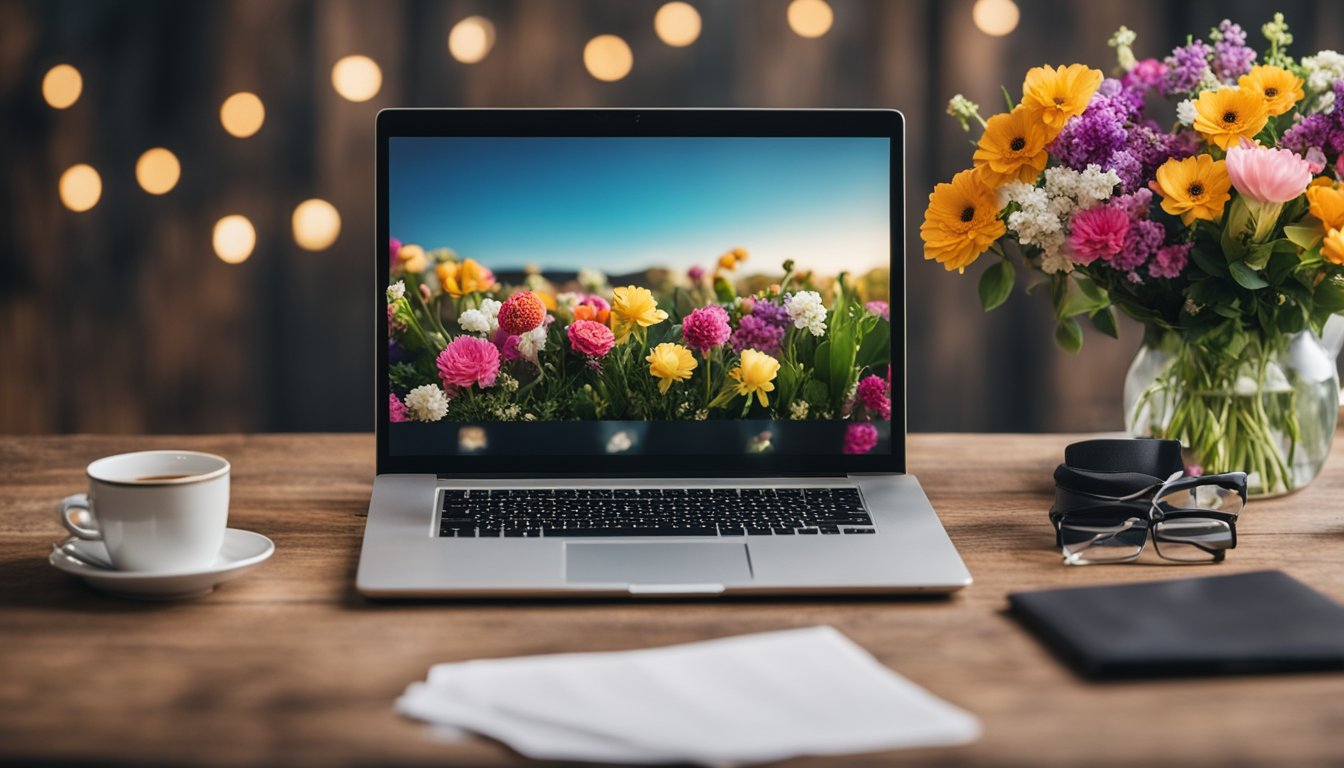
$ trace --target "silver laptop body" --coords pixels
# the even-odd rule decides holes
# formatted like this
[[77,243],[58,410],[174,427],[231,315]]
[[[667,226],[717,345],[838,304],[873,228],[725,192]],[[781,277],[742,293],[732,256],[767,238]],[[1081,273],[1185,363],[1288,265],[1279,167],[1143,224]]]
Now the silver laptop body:
[[[904,183],[903,118],[892,110],[399,110],[378,115],[378,399],[376,475],[358,570],[357,589],[367,597],[670,596],[951,592],[972,580],[915,477],[905,473]],[[668,317],[643,327],[614,291],[629,282],[632,291],[645,281]],[[760,346],[801,374],[774,373],[768,406],[744,351]],[[688,312],[711,303],[724,307],[733,337],[687,331]],[[697,236],[727,220],[746,242],[727,242],[707,253]],[[806,314],[808,285],[832,302],[828,328]],[[652,359],[659,343],[693,347],[720,342],[695,358]],[[833,348],[820,346],[833,337],[855,339],[853,365],[830,364]],[[886,294],[888,319],[870,319],[857,309],[859,299]],[[607,332],[588,324],[579,342],[568,331],[582,319],[626,336],[603,354]],[[855,283],[831,282],[830,270],[865,270]],[[593,417],[585,404],[600,395],[611,418]],[[836,317],[842,301],[853,332],[842,337]],[[534,322],[537,300],[547,318],[530,332],[510,334]],[[812,256],[826,242],[836,242],[836,255]],[[785,285],[746,292],[783,275]],[[795,394],[788,410],[777,400],[786,390]],[[789,327],[752,336],[769,322]]]

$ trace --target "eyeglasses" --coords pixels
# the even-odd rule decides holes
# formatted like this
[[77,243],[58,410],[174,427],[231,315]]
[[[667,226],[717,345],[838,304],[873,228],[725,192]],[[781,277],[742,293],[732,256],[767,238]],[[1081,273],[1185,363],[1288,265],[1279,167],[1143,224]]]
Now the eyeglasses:
[[[1151,534],[1156,553],[1164,559],[1190,563],[1223,561],[1228,549],[1236,548],[1236,519],[1248,501],[1246,473],[1231,473],[1187,478],[1181,470],[1171,473],[1164,482],[1142,472],[1114,472],[1083,469],[1064,464],[1056,472],[1056,502],[1049,515],[1066,565],[1128,562],[1140,557]],[[1118,441],[1088,441],[1092,444]]]

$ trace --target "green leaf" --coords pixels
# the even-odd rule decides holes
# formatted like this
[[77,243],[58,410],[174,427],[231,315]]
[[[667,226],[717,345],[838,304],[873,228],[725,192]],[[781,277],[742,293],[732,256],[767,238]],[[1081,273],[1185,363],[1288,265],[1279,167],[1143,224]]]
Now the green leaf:
[[1284,232],[1286,239],[1304,250],[1309,250],[1315,247],[1322,239],[1321,231],[1315,227],[1296,224],[1284,226]]
[[1012,112],[1014,108],[1012,97],[1006,86],[1001,86],[1001,90],[1005,101],[1006,107],[1008,112]]
[[1114,339],[1118,339],[1118,329],[1114,312],[1110,306],[1093,314],[1090,319],[1094,327],[1100,332]]
[[1263,269],[1267,265],[1274,248],[1273,243],[1259,243],[1251,246],[1244,259],[1245,265],[1257,270]]
[[1318,310],[1331,314],[1344,311],[1344,277],[1334,275],[1322,281],[1313,295],[1314,304]]
[[1056,318],[1061,319],[1084,314],[1090,315],[1110,305],[1110,300],[1106,290],[1088,278],[1081,276],[1065,280],[1063,294],[1056,304]]
[[1246,262],[1233,261],[1228,264],[1232,278],[1241,286],[1249,290],[1258,290],[1267,287],[1268,283],[1253,269]]
[[978,287],[979,296],[984,311],[988,312],[1004,303],[1011,293],[1015,280],[1015,269],[1011,262],[1004,259],[990,266],[982,273]]
[[718,302],[724,304],[731,303],[736,296],[735,290],[731,281],[721,275],[713,280],[713,286]]
[[1076,353],[1080,350],[1083,342],[1082,331],[1077,321],[1071,318],[1063,318],[1056,324],[1054,336],[1056,343],[1067,352]]

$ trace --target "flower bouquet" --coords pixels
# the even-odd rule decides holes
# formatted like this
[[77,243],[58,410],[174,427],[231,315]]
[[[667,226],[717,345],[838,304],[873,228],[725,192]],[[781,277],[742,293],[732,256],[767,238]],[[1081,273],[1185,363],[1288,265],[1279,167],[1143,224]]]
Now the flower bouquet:
[[[683,275],[652,268],[625,285],[610,286],[606,275],[592,269],[547,274],[533,265],[510,279],[446,248],[433,251],[393,240],[390,245],[390,283],[386,294],[389,359],[389,419],[392,423],[587,420],[830,420],[848,422],[830,450],[868,454],[890,433],[891,403],[888,272],[879,269],[852,280],[844,273],[831,277],[796,271],[790,261],[777,271],[743,276],[747,250],[737,247],[719,257],[711,270],[695,265]],[[752,442],[752,451],[771,451],[768,430]]]
[[1027,72],[1018,103],[1006,89],[1007,111],[984,120],[977,106],[958,94],[948,108],[966,130],[980,126],[972,167],[933,189],[921,229],[926,257],[959,272],[987,253],[994,259],[978,283],[981,303],[989,311],[1008,299],[1019,267],[1044,275],[1034,285],[1048,292],[1056,317],[1055,341],[1070,352],[1082,347],[1082,319],[1107,336],[1117,336],[1115,307],[1144,325],[1146,339],[1126,382],[1126,421],[1133,434],[1181,439],[1192,472],[1247,471],[1254,493],[1285,493],[1308,483],[1320,469],[1333,437],[1338,402],[1336,313],[1344,309],[1344,111],[1335,104],[1344,94],[1344,55],[1327,50],[1295,61],[1286,50],[1293,39],[1280,13],[1261,28],[1268,46],[1256,52],[1240,26],[1225,20],[1203,40],[1193,38],[1162,59],[1135,57],[1135,34],[1123,27],[1108,41],[1119,56],[1114,78],[1083,65],[1035,67]]

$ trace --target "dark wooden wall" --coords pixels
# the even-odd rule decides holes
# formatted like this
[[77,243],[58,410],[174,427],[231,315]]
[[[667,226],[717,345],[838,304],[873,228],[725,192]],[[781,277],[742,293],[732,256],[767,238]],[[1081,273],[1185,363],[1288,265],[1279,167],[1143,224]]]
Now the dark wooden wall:
[[[1081,355],[1069,356],[1052,349],[1049,311],[1040,297],[1017,296],[989,316],[981,315],[974,291],[980,264],[959,278],[921,260],[917,231],[928,190],[971,161],[966,137],[942,109],[956,91],[993,110],[1001,82],[1016,92],[1027,67],[1046,62],[1114,66],[1106,40],[1120,23],[1139,31],[1139,55],[1158,55],[1229,16],[1253,32],[1276,6],[1287,13],[1297,35],[1296,53],[1344,47],[1344,10],[1331,2],[1226,0],[1105,2],[1021,0],[1022,25],[1007,38],[987,38],[971,24],[972,0],[832,0],[836,23],[824,38],[805,41],[787,29],[784,0],[691,0],[703,14],[703,36],[687,50],[664,46],[651,29],[657,0],[493,0],[122,2],[0,0],[0,432],[192,432],[228,430],[367,430],[372,424],[373,116],[386,106],[659,106],[898,107],[908,116],[910,426],[917,430],[1037,431],[1119,429],[1121,380],[1139,341],[1136,326],[1125,324],[1120,342],[1090,336]],[[342,214],[343,231],[332,249],[312,254],[295,246],[288,225],[293,206],[310,196],[330,200]],[[584,42],[603,31],[621,34],[635,51],[632,75],[612,85],[591,79],[580,62]],[[351,52],[369,55],[383,67],[384,87],[371,102],[352,104],[333,93],[331,64]],[[445,39],[453,22],[476,12],[491,18],[499,31],[494,51],[479,65],[459,65],[447,53]],[[164,198],[144,194],[133,179],[135,158],[151,146],[167,146],[183,160],[183,181]],[[227,266],[211,253],[212,224],[229,212],[245,214],[257,227],[258,245],[247,263]],[[227,136],[216,117],[223,98],[239,89],[258,92],[268,109],[264,129],[246,141]],[[76,214],[60,206],[56,179],[75,162],[91,162],[103,177],[103,198],[92,211]],[[71,110],[53,111],[40,98],[40,80],[50,65],[70,61],[84,74],[84,94]]]

